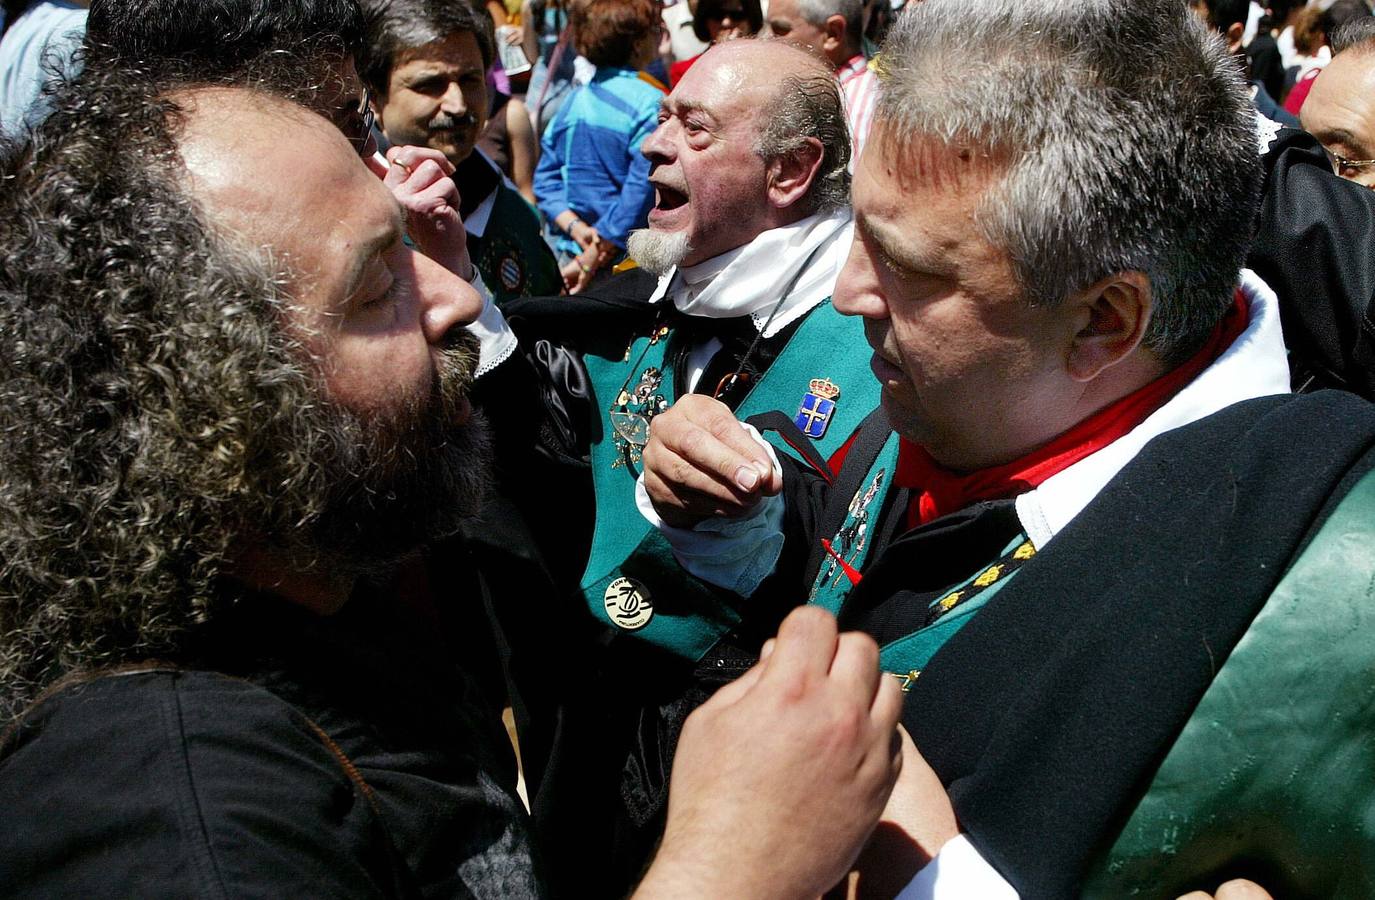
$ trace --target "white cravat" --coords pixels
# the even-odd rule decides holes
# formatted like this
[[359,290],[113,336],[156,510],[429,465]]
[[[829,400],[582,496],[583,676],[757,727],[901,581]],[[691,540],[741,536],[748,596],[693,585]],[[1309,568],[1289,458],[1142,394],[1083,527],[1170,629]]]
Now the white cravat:
[[712,318],[734,318],[749,314],[766,338],[773,336],[831,295],[836,279],[849,253],[853,230],[851,215],[847,209],[810,216],[790,225],[765,231],[748,244],[691,267],[676,268],[663,275],[649,302],[658,302],[667,296],[684,314]]

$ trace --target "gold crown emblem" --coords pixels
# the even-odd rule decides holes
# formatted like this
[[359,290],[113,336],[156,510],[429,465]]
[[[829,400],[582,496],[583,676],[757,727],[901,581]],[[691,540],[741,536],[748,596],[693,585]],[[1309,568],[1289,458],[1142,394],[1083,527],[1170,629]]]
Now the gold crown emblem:
[[823,399],[830,400],[836,399],[841,393],[840,388],[830,381],[828,377],[824,379],[812,379],[809,384],[810,392]]

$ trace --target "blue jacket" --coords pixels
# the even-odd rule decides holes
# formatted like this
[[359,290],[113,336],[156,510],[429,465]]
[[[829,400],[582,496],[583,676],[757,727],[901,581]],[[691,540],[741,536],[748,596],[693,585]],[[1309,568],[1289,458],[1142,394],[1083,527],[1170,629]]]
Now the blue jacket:
[[[540,159],[533,184],[541,211],[550,222],[563,211],[572,209],[582,220],[596,227],[602,238],[624,249],[629,231],[645,226],[655,193],[648,181],[649,163],[639,151],[644,140],[657,126],[658,109],[665,91],[652,77],[626,68],[600,68],[591,83],[572,92],[543,136]],[[575,254],[581,249],[566,235],[559,240],[559,249]]]

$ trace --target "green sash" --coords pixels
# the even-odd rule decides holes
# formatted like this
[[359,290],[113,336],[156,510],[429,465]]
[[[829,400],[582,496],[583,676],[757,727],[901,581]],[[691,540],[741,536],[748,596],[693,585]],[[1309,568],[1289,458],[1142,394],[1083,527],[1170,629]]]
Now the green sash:
[[[680,568],[664,538],[639,514],[634,498],[639,459],[627,460],[616,444],[608,414],[623,386],[635,387],[645,369],[652,366],[663,372],[665,340],[652,343],[647,335],[633,341],[624,359],[585,358],[601,420],[601,433],[591,453],[597,510],[595,532],[582,586],[587,607],[597,619],[695,662],[741,619],[733,604],[742,602],[736,596],[701,583]],[[813,379],[827,378],[841,389],[827,432],[812,444],[824,458],[834,453],[878,404],[879,386],[869,369],[870,352],[864,340],[862,320],[837,314],[828,300],[815,307],[735,411],[740,419],[772,410],[797,411]],[[668,404],[673,403],[672,373],[666,374],[656,393]],[[785,442],[770,433],[768,439],[782,454],[797,455]]]
[[1084,880],[1085,897],[1176,896],[1199,885],[1215,888],[1227,864],[1237,862],[1276,897],[1366,898],[1375,896],[1375,656],[1375,475],[1367,475],[1342,501],[1290,569],[1221,668],[1115,842]]
[[[1004,575],[999,571],[1007,565],[1001,561],[983,568],[964,581],[950,588],[946,597],[936,603],[952,602],[951,608],[933,623],[882,647],[880,651],[880,669],[903,680],[904,690],[908,689],[938,650],[974,617],[976,613],[1016,576],[1015,568]],[[1030,545],[1025,535],[1019,535],[1006,547],[1001,556],[1002,561],[1008,559],[1021,548]],[[980,587],[977,594],[962,601],[958,596],[976,586]]]
[[850,500],[846,517],[837,532],[827,538],[831,551],[823,561],[809,593],[808,602],[822,607],[834,615],[838,615],[853,586],[839,558],[854,571],[862,571],[873,549],[872,532],[893,485],[899,449],[899,436],[894,432],[884,444],[866,477]]
[[[839,559],[852,570],[862,572],[872,554],[874,542],[869,538],[893,487],[899,452],[899,436],[895,433],[890,436],[849,502],[847,514],[836,534],[828,538],[830,549],[811,588],[809,602],[824,608],[838,617],[854,586]],[[1001,552],[1000,557],[959,583],[952,585],[937,604],[947,605],[948,611],[936,621],[882,647],[880,651],[880,666],[883,671],[903,679],[906,690],[944,643],[964,626],[1015,574],[1015,565],[1023,559],[1021,547],[1029,547],[1026,536],[1020,535]],[[1010,565],[1003,560],[1011,560],[1015,554],[1018,559]]]
[[562,292],[562,282],[555,259],[543,239],[538,215],[518,193],[498,183],[492,210],[482,237],[468,236],[470,256],[498,306],[517,296],[552,296]]

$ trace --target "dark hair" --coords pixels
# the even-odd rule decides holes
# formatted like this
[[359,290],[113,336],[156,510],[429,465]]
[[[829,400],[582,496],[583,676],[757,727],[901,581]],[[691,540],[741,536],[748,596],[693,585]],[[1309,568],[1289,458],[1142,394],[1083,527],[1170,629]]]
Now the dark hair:
[[3,0],[0,4],[0,10],[3,10],[4,16],[3,26],[0,26],[0,35],[7,31],[14,21],[32,5],[33,0]]
[[[707,42],[711,40],[706,23],[712,19],[720,19],[722,10],[730,0],[699,0],[693,19],[693,31],[700,41]],[[739,0],[741,10],[749,25],[751,34],[756,34],[763,28],[763,16],[759,0]]]
[[1270,0],[1268,7],[1269,13],[1268,17],[1275,26],[1282,25],[1295,8],[1306,5],[1306,0]]
[[1322,13],[1320,21],[1322,29],[1330,45],[1334,42],[1334,37],[1341,28],[1351,23],[1371,18],[1371,12],[1362,0],[1337,0]]
[[396,57],[402,53],[442,40],[453,34],[469,32],[474,35],[485,68],[491,67],[495,54],[495,40],[493,23],[484,6],[471,5],[465,0],[362,0],[366,27],[365,49],[357,61],[359,74],[369,88],[382,95],[386,94]]
[[1317,7],[1305,7],[1296,18],[1293,27],[1293,39],[1295,50],[1299,53],[1309,56],[1317,53],[1321,48],[1326,38],[1322,20],[1323,14]]
[[644,39],[657,25],[662,7],[657,0],[588,0],[571,5],[571,20],[575,49],[597,67],[625,67],[631,62]]
[[[368,572],[387,564],[428,536],[452,533],[453,508],[471,505],[482,464],[459,470],[454,462],[481,458],[445,427],[477,364],[476,340],[459,328],[444,351],[434,398],[384,416],[360,416],[329,400],[319,362],[283,320],[293,312],[292,273],[251,240],[223,231],[187,190],[186,169],[178,145],[187,117],[179,98],[205,84],[158,81],[149,68],[93,68],[58,92],[55,111],[0,170],[0,480],[0,718],[19,710],[46,684],[73,671],[100,669],[142,659],[183,660],[195,652],[195,634],[243,592],[228,570],[247,539],[273,547],[298,571]],[[288,53],[264,58],[246,104],[275,104],[279,121],[315,118],[292,104],[312,79]]]
[[1224,34],[1235,24],[1246,25],[1249,13],[1249,0],[1203,0],[1208,10],[1208,22],[1212,28]]
[[246,67],[264,55],[278,50],[297,51],[304,43],[339,56],[357,56],[363,45],[363,18],[357,0],[92,0],[87,18],[86,49],[89,64],[136,64],[149,75],[161,75],[163,62],[171,64],[181,77],[190,73],[215,77]]
[[235,540],[250,528],[287,533],[300,522],[301,498],[317,491],[323,474],[302,463],[326,438],[298,398],[314,396],[306,358],[276,322],[284,312],[277,278],[254,255],[227,250],[183,192],[184,172],[175,142],[184,120],[178,105],[162,96],[150,69],[89,70],[59,94],[55,112],[6,165],[0,201],[0,491],[0,717],[19,708],[44,682],[71,669],[168,654],[226,598],[218,575]]

